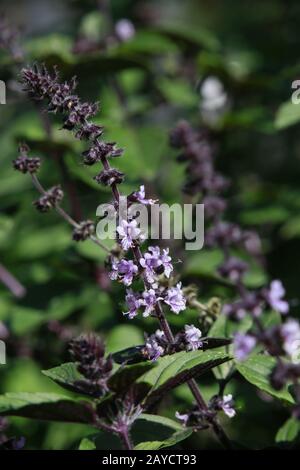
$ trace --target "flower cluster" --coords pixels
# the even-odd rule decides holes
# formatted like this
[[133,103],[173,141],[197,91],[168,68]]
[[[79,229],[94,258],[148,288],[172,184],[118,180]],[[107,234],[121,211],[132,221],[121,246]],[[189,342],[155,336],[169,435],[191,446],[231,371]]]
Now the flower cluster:
[[121,220],[117,228],[117,233],[123,250],[126,251],[133,247],[140,242],[144,240],[144,236],[135,219],[129,221],[125,220]]
[[[51,75],[45,67],[40,68],[35,67],[22,70],[22,79],[25,89],[31,98],[38,100],[47,100],[49,112],[61,113],[64,117],[64,128],[75,132],[75,137],[91,141],[90,148],[83,152],[83,161],[89,165],[101,162],[104,168],[95,178],[97,182],[111,186],[117,205],[119,195],[116,185],[122,183],[124,175],[118,170],[110,167],[108,159],[112,157],[118,157],[122,154],[122,150],[117,148],[115,143],[108,143],[99,140],[103,132],[103,128],[94,124],[90,119],[96,114],[98,108],[96,104],[82,103],[79,97],[74,93],[76,86],[76,79],[74,78],[69,82],[60,82],[57,70]],[[168,249],[161,250],[157,247],[149,247],[147,252],[134,262],[126,259],[112,260],[111,278],[123,282],[126,286],[130,286],[139,269],[142,269],[146,284],[146,290],[139,295],[128,292],[126,298],[129,306],[128,317],[132,318],[136,315],[139,308],[144,308],[143,315],[147,316],[153,313],[161,300],[176,314],[185,309],[186,303],[180,284],[174,285],[166,289],[158,286],[158,276],[164,274],[168,279],[173,269]],[[135,248],[145,239],[135,219],[129,220],[124,219],[119,222],[117,229],[117,239],[124,251]],[[48,210],[60,201],[61,195],[57,188],[52,188],[35,203],[36,207],[42,211]],[[129,201],[149,205],[154,204],[154,200],[146,198],[144,185],[129,196]],[[74,239],[82,239],[88,232],[86,225],[74,231]]]
[[176,418],[182,422],[185,427],[191,427],[197,429],[205,429],[206,425],[205,424],[208,419],[208,421],[214,416],[221,411],[225,413],[227,417],[232,418],[236,415],[236,411],[234,407],[234,403],[232,395],[228,394],[223,396],[216,395],[210,400],[208,404],[208,408],[205,413],[201,413],[198,409],[193,409],[189,412],[180,414],[178,411],[175,414]]
[[236,412],[234,408],[234,403],[233,398],[231,394],[227,394],[229,395],[225,395],[222,397],[216,396],[211,399],[210,402],[210,409],[217,411],[222,411],[228,416],[226,417],[233,418],[236,414]]
[[138,273],[138,268],[136,264],[131,260],[122,259],[120,260],[113,258],[111,262],[112,271],[108,274],[111,280],[118,280],[126,286],[131,286],[133,279]]
[[[206,130],[195,132],[186,121],[181,121],[172,132],[170,138],[171,145],[176,148],[184,149],[179,156],[178,161],[187,163],[186,171],[187,181],[183,189],[187,194],[194,195],[200,192],[208,193],[212,192],[219,193],[227,187],[227,180],[221,175],[214,170],[213,160],[215,152],[215,148],[209,140],[209,136]],[[214,204],[218,210],[216,198]]]
[[95,231],[95,227],[93,222],[89,220],[85,220],[87,221],[81,221],[78,225],[78,226],[74,228],[72,237],[74,241],[84,241],[91,237],[91,235],[93,235]]
[[143,185],[141,185],[139,190],[132,193],[128,196],[128,201],[130,202],[134,202],[146,205],[152,205],[156,203],[158,201],[151,199],[147,199],[145,195],[145,186]]
[[165,355],[169,355],[183,350],[190,351],[194,351],[203,348],[203,342],[201,341],[202,333],[198,328],[193,325],[185,325],[184,330],[176,334],[172,343],[170,343],[166,337],[164,332],[159,329],[153,334],[149,336],[146,336],[146,342],[143,351],[144,356],[148,359],[155,361],[161,356]]
[[181,283],[177,283],[177,285],[166,289],[162,287],[157,288],[157,285],[147,289],[139,295],[139,293],[135,293],[131,290],[128,290],[126,296],[126,302],[130,310],[124,312],[124,315],[131,319],[138,315],[139,311],[142,310],[143,316],[147,317],[150,315],[155,315],[155,310],[158,302],[162,301],[169,306],[170,309],[173,313],[178,314],[186,308],[186,301],[181,287]]
[[[178,350],[193,351],[202,347],[201,331],[193,325],[186,325],[183,331],[174,336],[163,311],[163,305],[167,305],[171,311],[177,314],[186,309],[186,302],[181,283],[171,278],[173,267],[168,249],[161,250],[157,247],[150,247],[144,254],[141,249],[141,244],[145,238],[135,218],[121,218],[116,229],[116,241],[119,246],[117,254],[110,257],[111,272],[110,278],[118,281],[129,287],[137,277],[143,284],[143,291],[127,290],[126,297],[128,311],[124,313],[129,319],[134,318],[140,310],[144,316],[154,316],[160,324],[161,329],[146,339],[144,351],[147,358],[153,360],[164,354],[169,354]],[[97,104],[83,103],[75,93],[76,79],[61,83],[56,69],[51,75],[44,66],[22,69],[22,79],[24,88],[32,99],[48,101],[48,112],[61,113],[63,117],[63,127],[74,133],[76,139],[89,140],[89,147],[82,154],[84,164],[91,165],[101,163],[103,169],[94,177],[97,182],[111,187],[115,209],[119,210],[120,194],[118,186],[125,176],[118,170],[110,166],[110,158],[121,157],[122,149],[117,148],[115,143],[102,141],[103,128],[90,120],[98,110]],[[78,370],[83,376],[78,385],[94,396],[100,396],[107,387],[107,382],[112,366],[110,358],[104,359],[104,346],[94,339],[83,337],[72,343],[72,354],[78,365]],[[207,174],[202,181],[203,188],[219,191],[226,185],[226,181],[219,175],[212,174],[212,163],[206,164],[203,157],[209,153],[203,142],[189,142],[192,161],[190,167],[198,178],[204,168]],[[209,411],[198,390],[196,391],[197,384],[191,379],[188,384],[196,400],[199,412],[210,417],[209,425],[225,445],[229,443],[219,423],[214,419],[214,413]],[[137,203],[151,206],[155,201],[146,197],[144,185],[129,195],[128,200],[130,204]],[[85,239],[91,227],[81,222],[79,229],[75,221],[75,240]],[[39,203],[40,207],[49,207],[49,194],[45,193]],[[197,148],[201,148],[203,158],[197,159]],[[211,200],[211,208],[223,205],[215,201]],[[191,181],[192,192],[199,189],[198,182],[194,187]],[[58,203],[52,201],[50,193],[50,206]]]
[[157,275],[164,274],[168,279],[173,270],[173,266],[171,262],[171,258],[169,255],[169,249],[163,249],[161,253],[160,247],[153,247],[149,247],[147,252],[145,252],[143,256],[140,260],[140,264],[144,270],[147,281],[151,284],[156,283]]
[[23,57],[23,52],[20,46],[19,37],[20,33],[18,29],[11,25],[5,17],[4,15],[0,15],[0,49],[3,49],[7,51],[15,61],[21,61]]
[[70,342],[70,352],[73,359],[77,364],[78,373],[82,374],[83,378],[76,381],[76,385],[89,394],[93,396],[101,396],[108,391],[108,387],[107,382],[111,374],[113,366],[112,356],[105,357],[105,349],[103,341],[92,333],[88,335],[82,335]]
[[41,162],[39,157],[28,157],[29,147],[25,144],[21,144],[19,147],[19,156],[13,161],[13,165],[15,169],[25,174],[28,173],[32,174],[37,172],[40,168]]
[[62,201],[64,194],[60,186],[58,185],[53,187],[48,190],[37,200],[33,203],[37,210],[41,212],[47,212],[51,209],[52,209]]
[[[206,231],[205,240],[207,247],[218,248],[224,253],[224,259],[217,269],[219,275],[230,282],[235,289],[237,297],[234,301],[223,306],[223,313],[233,320],[239,321],[249,314],[253,319],[256,327],[245,333],[235,333],[234,338],[234,355],[238,361],[244,361],[257,345],[262,345],[267,352],[278,359],[277,365],[271,375],[270,380],[275,389],[282,388],[286,382],[300,377],[299,359],[300,341],[300,326],[298,321],[289,319],[281,324],[267,328],[262,323],[260,318],[264,309],[271,309],[285,316],[289,311],[289,305],[285,298],[285,290],[280,280],[273,280],[269,286],[254,290],[249,290],[244,283],[244,274],[250,269],[244,260],[231,255],[231,248],[243,248],[250,256],[255,257],[258,262],[261,258],[261,243],[259,237],[254,231],[244,230],[236,224],[223,220],[226,204],[221,194],[229,184],[220,174],[215,171],[213,159],[215,152],[215,147],[210,140],[209,135],[204,130],[194,130],[187,122],[181,122],[171,134],[171,144],[182,151],[178,158],[181,162],[186,162],[187,181],[184,190],[193,195],[199,193],[205,206],[205,213],[211,223]],[[287,356],[293,363],[283,362],[280,356]]]

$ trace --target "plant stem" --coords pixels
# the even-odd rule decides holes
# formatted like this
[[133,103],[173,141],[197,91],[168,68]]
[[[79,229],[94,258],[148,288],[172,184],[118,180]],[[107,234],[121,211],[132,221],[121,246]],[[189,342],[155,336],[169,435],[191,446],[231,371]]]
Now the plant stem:
[[[156,316],[165,335],[169,343],[174,343],[174,336],[164,313],[160,302],[157,302],[155,309]],[[187,382],[187,383],[197,403],[199,410],[207,416],[209,416],[207,405],[201,394],[196,381],[192,379]],[[231,448],[231,443],[221,426],[215,417],[208,417],[207,419],[211,425],[214,432],[224,447],[228,449]],[[139,246],[137,245],[132,248],[133,255],[139,267],[140,265],[140,259],[143,257]],[[112,191],[116,202],[118,203],[120,198],[120,194],[116,184],[112,184]],[[111,168],[106,156],[102,158],[103,167],[107,170]],[[149,289],[149,284],[143,272],[143,281],[146,289]],[[117,197],[114,195],[117,191]]]
[[55,148],[55,143],[53,140],[53,135],[51,123],[49,117],[49,115],[42,110],[38,104],[37,106],[42,125],[49,142],[53,146],[49,152],[59,169],[61,173],[69,200],[70,204],[71,213],[76,220],[80,220],[82,217],[82,211],[80,205],[80,201],[77,193],[77,189],[71,177],[70,176],[64,160],[61,155],[60,156]]
[[123,431],[119,432],[119,436],[126,450],[133,450],[133,446],[128,429],[127,427],[123,429],[121,430]]
[[[56,203],[55,208],[56,212],[69,224],[75,228],[79,228],[79,224],[57,204]],[[31,176],[33,184],[40,194],[45,195],[46,191],[43,187],[38,179],[35,174],[31,174]],[[109,254],[110,254],[110,250],[104,245],[93,235],[92,234],[89,238],[96,244]]]
[[18,298],[22,298],[26,293],[26,289],[1,263],[0,266],[0,280],[11,292],[14,296]]

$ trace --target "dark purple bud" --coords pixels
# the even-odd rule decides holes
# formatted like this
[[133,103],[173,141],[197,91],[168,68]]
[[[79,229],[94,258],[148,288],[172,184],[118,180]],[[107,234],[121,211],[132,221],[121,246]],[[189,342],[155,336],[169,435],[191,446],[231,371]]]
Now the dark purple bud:
[[101,183],[105,185],[109,186],[113,184],[121,184],[124,179],[124,173],[123,173],[116,169],[112,168],[111,169],[102,171],[96,176],[93,178],[98,182],[96,183]]
[[84,379],[77,382],[79,386],[89,394],[101,396],[108,391],[107,382],[111,374],[113,366],[112,356],[105,357],[105,347],[103,342],[98,336],[91,334],[86,335],[82,335],[70,342],[70,352],[73,359],[77,364],[78,371],[83,375]]
[[60,203],[63,198],[64,194],[60,186],[55,186],[50,189],[36,201],[33,203],[37,209],[41,212],[46,212],[53,208],[58,204]]
[[191,138],[193,134],[193,131],[190,125],[186,121],[182,121],[178,123],[178,124],[170,133],[170,143],[172,147],[176,148],[180,148],[184,146]]
[[226,201],[222,198],[215,196],[208,196],[203,199],[205,214],[205,215],[210,218],[214,218],[218,216],[223,213],[226,209],[227,203],[226,205]]
[[242,233],[239,227],[233,223],[223,222],[219,222],[207,231],[206,238],[206,244],[211,247],[217,246],[224,247],[232,245],[240,244],[242,237]]
[[115,143],[108,143],[104,142],[96,141],[88,150],[83,152],[82,154],[84,158],[84,163],[88,165],[92,165],[97,162],[102,160],[102,158],[115,157],[121,156],[124,150],[117,148]]
[[229,257],[223,264],[218,267],[218,271],[221,276],[227,278],[229,278],[232,282],[236,282],[240,281],[245,272],[247,271],[248,267],[247,263],[246,263],[239,259],[234,257]]
[[0,49],[4,49],[12,56],[14,60],[18,61],[22,60],[23,56],[23,52],[21,48],[19,40],[20,32],[19,30],[10,24],[3,14],[0,17]]
[[80,222],[78,227],[74,228],[72,237],[74,241],[84,241],[90,237],[95,231],[95,227],[93,222],[89,220],[84,221]]
[[242,237],[244,246],[248,253],[252,255],[253,256],[260,256],[262,252],[261,240],[260,239],[257,233],[253,231],[244,231]]
[[73,130],[77,126],[83,125],[88,119],[96,114],[98,110],[98,106],[96,103],[92,104],[88,103],[80,103],[77,97],[77,101],[78,101],[76,105],[72,100],[68,103],[65,111],[68,112],[68,108],[70,111],[66,118],[65,117],[63,128],[69,130]]
[[75,137],[81,140],[94,140],[100,136],[103,132],[103,127],[96,125],[92,123],[85,123],[78,129],[75,135]]
[[292,381],[297,381],[300,376],[300,364],[294,364],[288,363],[278,362],[272,372],[270,377],[270,381],[272,386],[275,390],[280,390],[284,387],[287,382]]
[[20,155],[13,161],[13,165],[15,169],[23,173],[28,173],[28,172],[32,174],[37,172],[40,167],[41,163],[40,158],[36,157],[28,157],[28,155],[29,147],[25,144],[20,144],[19,149]]

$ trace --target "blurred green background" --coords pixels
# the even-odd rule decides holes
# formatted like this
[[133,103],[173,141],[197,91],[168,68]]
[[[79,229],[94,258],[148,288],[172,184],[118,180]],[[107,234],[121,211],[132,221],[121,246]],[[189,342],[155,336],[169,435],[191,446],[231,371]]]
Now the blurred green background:
[[[99,122],[106,127],[106,138],[125,148],[124,157],[117,161],[118,167],[127,174],[122,192],[131,192],[144,182],[150,195],[169,203],[183,201],[184,167],[176,162],[176,152],[169,147],[168,136],[171,129],[182,118],[211,129],[218,149],[216,167],[233,181],[227,198],[230,204],[228,218],[247,227],[257,229],[262,237],[265,256],[265,270],[254,263],[247,281],[249,286],[261,286],[267,279],[280,278],[286,286],[294,316],[299,310],[300,213],[300,140],[299,136],[300,106],[291,105],[292,82],[300,76],[300,5],[297,0],[237,1],[229,0],[97,1],[27,0],[10,2],[1,0],[0,11],[5,12],[11,23],[21,26],[21,46],[24,52],[24,63],[44,62],[49,66],[58,65],[63,78],[78,77],[80,94],[86,99],[100,102]],[[0,105],[0,254],[1,264],[14,275],[26,289],[26,295],[17,300],[4,285],[0,284],[0,331],[7,344],[7,364],[0,366],[0,391],[55,391],[56,387],[39,372],[68,359],[67,344],[70,337],[83,331],[96,331],[104,336],[110,351],[142,343],[144,330],[152,332],[156,325],[149,319],[129,322],[122,317],[124,289],[110,283],[104,269],[104,254],[90,242],[79,244],[72,243],[70,230],[56,213],[38,215],[31,203],[36,196],[29,178],[14,171],[11,162],[16,157],[18,142],[27,141],[34,155],[42,156],[41,182],[47,187],[61,182],[65,190],[64,206],[76,218],[96,218],[95,212],[99,204],[110,200],[109,191],[92,181],[93,169],[83,167],[78,154],[85,148],[60,129],[59,119],[52,117],[51,141],[45,133],[44,116],[21,92],[17,77],[22,63],[0,51],[0,78],[7,84],[7,105]],[[271,445],[277,430],[287,417],[287,412],[248,385],[244,385],[237,376],[228,389],[236,398],[239,411],[235,420],[223,422],[230,436],[245,445],[262,448]],[[26,435],[26,449],[76,449],[81,438],[91,432],[87,427],[11,419],[10,434]],[[182,253],[177,242],[171,242],[175,254],[179,252],[185,263],[176,264],[185,285],[192,281],[198,286],[201,300],[206,301],[212,296],[229,297],[231,293],[214,281],[214,271],[221,253],[206,250]],[[203,83],[212,78],[218,80],[222,104],[212,113],[206,113]],[[191,403],[191,396],[184,386],[162,402],[160,412],[173,416],[180,402]],[[136,31],[133,37],[120,42],[114,39],[115,24],[123,17],[131,20]],[[204,433],[193,436],[182,444],[187,448],[202,448],[217,445]],[[190,322],[197,323],[197,313],[188,311],[180,316],[170,315],[170,323],[177,329]],[[205,397],[210,397],[215,390],[213,378],[207,375],[202,386]]]

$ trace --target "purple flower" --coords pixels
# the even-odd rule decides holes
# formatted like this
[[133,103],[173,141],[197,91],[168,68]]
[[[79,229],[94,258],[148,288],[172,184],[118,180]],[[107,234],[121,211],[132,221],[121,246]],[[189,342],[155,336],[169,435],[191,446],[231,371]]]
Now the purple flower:
[[213,218],[220,215],[221,213],[225,211],[226,207],[226,203],[224,199],[220,197],[216,196],[206,196],[203,200],[204,207],[206,216],[210,218]]
[[299,352],[300,346],[300,326],[297,320],[290,319],[281,326],[281,334],[283,341],[283,348],[291,357],[295,353]]
[[186,300],[184,297],[181,287],[181,282],[174,287],[169,288],[167,291],[167,295],[165,299],[164,300],[165,303],[169,305],[172,311],[177,314],[186,308]]
[[222,313],[230,318],[240,320],[244,318],[246,314],[246,312],[243,305],[241,301],[239,301],[229,304],[225,304],[222,309]]
[[156,200],[150,199],[146,199],[145,196],[145,186],[143,185],[141,185],[139,191],[134,192],[129,198],[135,202],[138,202],[145,205],[152,205],[156,203]]
[[185,340],[187,344],[187,350],[189,351],[193,350],[192,351],[196,350],[202,346],[202,341],[201,343],[200,339],[202,335],[201,331],[193,325],[185,325]]
[[250,231],[246,230],[248,231],[243,231],[243,240],[244,246],[247,251],[250,255],[255,256],[257,257],[261,255],[262,251],[261,241],[257,233],[253,231]]
[[184,426],[186,426],[189,419],[189,414],[181,414],[177,411],[176,410],[175,416],[177,419],[181,421]]
[[169,255],[169,248],[165,249],[164,248],[160,258],[161,262],[162,265],[164,269],[164,273],[167,278],[169,278],[171,273],[173,270],[173,266],[171,262],[171,258]]
[[246,263],[239,259],[235,257],[229,257],[223,264],[219,266],[218,271],[222,277],[228,277],[232,282],[236,282],[240,280],[247,269],[248,267],[247,263]]
[[128,316],[129,319],[133,319],[138,314],[138,310],[141,306],[142,304],[142,300],[139,296],[139,295],[135,293],[130,289],[128,291],[127,289],[126,297],[125,297],[127,305],[129,309],[127,312],[123,312],[124,315]]
[[137,221],[133,220],[129,222],[125,220],[122,220],[117,228],[117,231],[121,241],[122,248],[126,251],[130,248],[134,246],[134,241],[137,240],[142,240],[143,238],[141,231],[137,226]]
[[149,316],[153,311],[158,301],[163,299],[161,297],[157,297],[156,293],[154,289],[149,289],[142,294],[143,300],[142,299],[142,304],[145,308],[143,315],[145,317]]
[[235,245],[240,243],[242,238],[242,233],[240,229],[237,225],[232,223],[219,221],[218,223],[214,225],[207,231],[206,236],[206,242],[207,246],[212,247],[218,246],[223,247],[227,247],[231,245]]
[[238,320],[243,319],[248,312],[255,317],[259,317],[262,311],[261,304],[261,297],[254,292],[246,292],[243,298],[231,304],[225,304],[222,311],[225,315]]
[[148,282],[153,283],[155,280],[156,269],[161,265],[161,260],[159,259],[160,255],[160,252],[159,247],[149,247],[147,252],[144,255],[144,257],[140,259],[140,263],[143,268],[144,268],[146,277]]
[[164,338],[165,336],[163,331],[161,330],[157,330],[155,334],[150,336],[146,339],[145,350],[147,355],[150,360],[155,361],[161,356],[164,354],[164,350],[163,345],[159,344],[160,340]]
[[285,290],[280,280],[273,280],[270,285],[270,289],[266,292],[266,299],[270,306],[275,310],[283,314],[284,314],[288,313],[289,309],[289,305],[287,301],[281,299],[283,298],[285,294]]
[[220,403],[220,407],[229,418],[233,418],[236,414],[236,412],[234,408],[233,407],[233,403],[232,394],[227,394],[229,395],[224,395],[221,402]]
[[163,272],[168,278],[173,268],[171,261],[171,257],[168,255],[169,251],[168,249],[164,249],[161,255],[160,248],[156,246],[157,247],[149,247],[147,252],[145,253],[143,258],[140,259],[140,265],[144,268],[146,277],[148,282],[151,283],[155,282],[155,278],[156,274]]
[[0,321],[0,340],[5,340],[9,337],[9,333],[10,334],[8,329],[3,322]]
[[109,274],[111,280],[115,280],[119,279],[123,284],[127,286],[131,285],[132,281],[134,277],[137,273],[138,272],[138,268],[134,263],[132,260],[127,260],[123,259],[119,261],[115,259],[114,259],[112,263],[112,270]]
[[132,38],[135,34],[135,28],[133,24],[130,20],[126,19],[121,19],[119,20],[118,20],[115,26],[115,32],[118,38],[122,41],[126,41]]
[[237,360],[240,361],[244,361],[252,351],[256,344],[256,339],[252,336],[247,334],[237,333],[236,333],[234,337],[233,346],[234,344],[234,354]]

